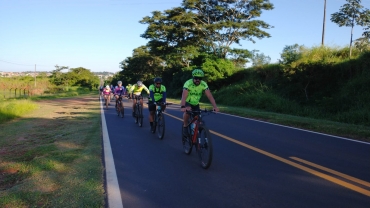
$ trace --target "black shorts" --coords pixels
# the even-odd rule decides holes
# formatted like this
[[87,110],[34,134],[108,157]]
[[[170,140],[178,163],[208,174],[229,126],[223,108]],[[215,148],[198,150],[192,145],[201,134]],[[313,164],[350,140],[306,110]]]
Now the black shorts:
[[[149,111],[155,111],[156,110],[156,106],[153,101],[149,101],[148,106]],[[159,103],[163,102],[163,99],[159,99],[159,100],[155,102]]]
[[187,107],[191,107],[191,110],[195,111],[199,111],[200,109],[200,108],[199,104],[195,105],[191,105],[190,103],[186,102],[185,106]]

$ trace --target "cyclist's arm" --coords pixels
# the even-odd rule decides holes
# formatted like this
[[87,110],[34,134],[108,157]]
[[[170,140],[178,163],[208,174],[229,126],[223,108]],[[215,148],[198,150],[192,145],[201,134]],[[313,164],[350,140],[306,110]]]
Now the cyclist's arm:
[[208,88],[206,91],[205,89],[205,93],[207,97],[211,103],[213,107],[214,111],[218,112],[219,110],[217,106],[214,98],[212,94]]
[[149,90],[144,84],[143,87],[146,91],[148,95],[150,94]]
[[188,97],[188,89],[186,88],[184,88],[182,94],[182,96],[180,104],[181,106],[185,106],[187,95]]
[[150,92],[150,97],[153,102],[155,102],[154,97],[154,93],[151,89]]

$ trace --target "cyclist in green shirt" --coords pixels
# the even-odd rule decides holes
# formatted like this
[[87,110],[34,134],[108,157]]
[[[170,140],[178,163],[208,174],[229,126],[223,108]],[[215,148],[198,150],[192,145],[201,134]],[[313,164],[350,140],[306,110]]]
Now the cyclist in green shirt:
[[132,100],[133,98],[133,104],[132,109],[133,110],[132,115],[135,116],[135,112],[134,111],[136,103],[136,99],[134,99],[136,97],[138,97],[140,101],[141,106],[143,106],[143,98],[141,94],[141,93],[144,88],[147,93],[149,96],[149,89],[141,82],[143,81],[137,81],[137,83],[133,85],[132,86],[129,91],[129,95],[130,93]]
[[[188,122],[189,116],[186,112],[186,110],[199,110],[199,101],[201,97],[203,92],[204,92],[211,103],[214,111],[218,112],[219,110],[214,99],[212,94],[206,82],[202,80],[204,78],[204,74],[203,70],[199,69],[194,69],[192,72],[192,79],[190,79],[184,83],[181,102],[181,111],[184,112],[183,117],[183,128],[188,125]],[[183,133],[188,134],[188,133],[187,129],[184,129]]]
[[[153,84],[149,86],[150,95],[148,108],[150,113],[149,116],[149,120],[152,132],[154,131],[153,126],[153,122],[154,116],[156,109],[156,103],[163,103],[165,104],[166,100],[166,88],[163,84],[162,86],[162,79],[158,77],[154,79],[154,84]],[[164,105],[162,107],[163,111],[165,109],[165,105]]]

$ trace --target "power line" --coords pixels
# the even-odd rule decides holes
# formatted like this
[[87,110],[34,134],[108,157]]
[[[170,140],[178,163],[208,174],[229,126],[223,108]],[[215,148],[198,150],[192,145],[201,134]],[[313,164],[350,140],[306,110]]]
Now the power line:
[[[23,64],[11,62],[3,60],[0,59],[1,62],[3,62],[16,65],[30,66],[34,66],[34,64]],[[37,66],[41,66],[52,67],[49,65],[41,65],[37,64]]]

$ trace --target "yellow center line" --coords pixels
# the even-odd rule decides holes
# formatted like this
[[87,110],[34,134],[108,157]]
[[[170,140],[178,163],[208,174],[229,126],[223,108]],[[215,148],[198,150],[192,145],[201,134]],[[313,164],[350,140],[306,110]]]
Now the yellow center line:
[[[257,152],[266,156],[270,157],[279,161],[297,168],[312,174],[324,179],[332,182],[352,190],[362,194],[370,197],[370,191],[341,180],[309,168],[299,164],[283,158],[260,149],[247,144],[231,138],[227,136],[221,134],[214,131],[210,130],[211,133],[229,141],[247,148]],[[167,113],[164,113],[167,115],[178,120],[182,121],[183,120],[179,118],[174,116]]]
[[324,167],[308,161],[295,157],[289,157],[292,159],[303,163],[314,167],[322,170],[339,176],[352,181],[368,187],[370,187],[370,183],[354,177],[347,175],[331,169]]

